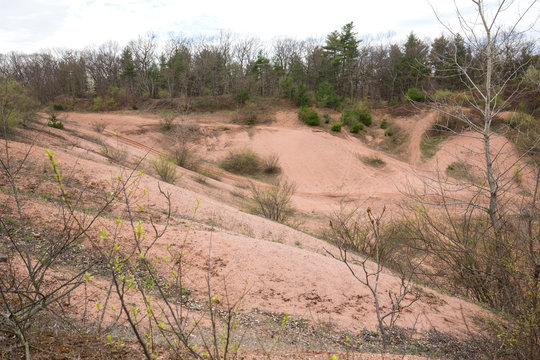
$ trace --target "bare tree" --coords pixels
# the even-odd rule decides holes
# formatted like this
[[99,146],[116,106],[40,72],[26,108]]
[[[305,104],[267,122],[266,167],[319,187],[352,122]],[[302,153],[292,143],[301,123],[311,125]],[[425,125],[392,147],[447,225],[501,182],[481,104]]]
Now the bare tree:
[[[374,304],[379,329],[384,346],[386,347],[402,311],[412,306],[418,299],[418,294],[414,285],[414,280],[418,274],[425,257],[414,254],[414,247],[402,239],[396,240],[400,235],[391,224],[385,224],[383,220],[385,208],[378,214],[374,214],[372,210],[368,207],[365,218],[358,214],[358,208],[348,212],[344,209],[332,217],[330,223],[331,232],[330,237],[340,252],[336,255],[327,250],[331,256],[343,262],[357,281],[362,285],[367,287],[371,293]],[[399,280],[399,287],[388,292],[390,306],[383,306],[382,292],[379,287],[384,269],[389,265],[394,267]],[[351,256],[350,252],[357,254]],[[399,257],[402,261],[396,261]]]
[[[452,67],[456,70],[467,93],[458,101],[449,99],[435,107],[447,121],[440,121],[435,125],[451,134],[468,137],[471,141],[469,147],[461,149],[468,155],[453,154],[455,161],[446,169],[436,169],[434,175],[423,176],[424,188],[419,191],[409,190],[416,202],[412,205],[418,217],[411,223],[412,229],[422,241],[435,271],[430,276],[449,275],[455,290],[509,314],[513,334],[497,330],[505,348],[513,348],[521,357],[534,358],[539,352],[538,336],[540,325],[537,320],[540,308],[538,288],[538,237],[538,218],[536,204],[538,173],[535,159],[531,157],[540,142],[534,133],[528,148],[519,153],[505,136],[510,137],[514,131],[503,125],[495,126],[502,112],[508,110],[522,90],[521,75],[529,64],[516,62],[508,55],[518,53],[526,46],[525,34],[533,25],[524,23],[538,2],[529,0],[523,8],[513,1],[500,0],[494,4],[479,0],[471,0],[474,11],[471,17],[456,5],[456,14],[465,43],[473,56],[464,60],[454,48],[450,58]],[[526,173],[527,181],[520,183],[515,178],[521,171]],[[504,19],[511,14],[517,14],[511,24],[505,24]],[[459,34],[447,25],[447,29],[455,39]],[[451,173],[457,166],[466,174]],[[515,343],[503,343],[513,336]]]

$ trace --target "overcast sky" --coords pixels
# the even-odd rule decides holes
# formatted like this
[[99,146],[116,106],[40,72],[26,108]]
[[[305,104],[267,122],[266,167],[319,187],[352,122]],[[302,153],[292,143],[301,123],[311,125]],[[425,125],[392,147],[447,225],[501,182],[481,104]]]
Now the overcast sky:
[[[324,1],[284,0],[261,1],[245,0],[56,0],[0,0],[0,54],[11,51],[34,52],[44,49],[59,48],[83,49],[88,46],[99,45],[111,39],[122,45],[151,31],[161,39],[167,39],[170,34],[182,34],[186,36],[215,34],[222,30],[246,36],[254,36],[264,40],[271,40],[276,37],[289,37],[300,39],[311,37],[325,37],[328,33],[353,20],[358,36],[392,33],[397,39],[404,39],[412,30],[422,38],[439,36],[445,30],[437,21],[428,0],[328,0]],[[455,18],[453,0],[431,0],[432,4],[444,20],[449,22]],[[466,13],[472,14],[470,0],[456,0],[460,7]],[[528,0],[516,0],[521,9]],[[540,10],[537,4],[532,13],[539,14]]]

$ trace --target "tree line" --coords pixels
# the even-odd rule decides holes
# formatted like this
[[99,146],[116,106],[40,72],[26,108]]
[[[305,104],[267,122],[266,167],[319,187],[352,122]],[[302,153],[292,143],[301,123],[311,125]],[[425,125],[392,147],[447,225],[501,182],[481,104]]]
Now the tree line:
[[[30,89],[41,102],[46,103],[63,94],[73,97],[108,97],[122,95],[126,98],[155,98],[233,95],[242,100],[250,96],[281,97],[300,100],[308,94],[312,101],[324,106],[337,107],[343,98],[396,102],[413,87],[429,93],[441,88],[457,92],[464,89],[464,70],[472,76],[482,76],[482,63],[485,49],[471,46],[471,42],[459,35],[442,35],[432,40],[422,40],[412,31],[402,43],[358,38],[352,22],[327,35],[326,39],[295,40],[290,38],[278,38],[268,45],[253,37],[241,37],[226,33],[211,37],[188,38],[180,36],[172,37],[163,45],[153,33],[140,36],[122,48],[116,42],[108,42],[98,47],[81,50],[57,50],[28,54],[13,52],[0,55],[0,66],[3,72]],[[500,52],[497,72],[502,78],[517,77],[530,67],[539,68],[539,56],[534,42],[523,36],[512,40],[512,45]]]

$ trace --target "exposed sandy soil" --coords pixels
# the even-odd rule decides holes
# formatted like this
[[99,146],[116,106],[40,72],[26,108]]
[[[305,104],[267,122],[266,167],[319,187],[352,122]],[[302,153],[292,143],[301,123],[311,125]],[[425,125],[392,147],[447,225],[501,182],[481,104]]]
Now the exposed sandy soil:
[[[292,317],[306,319],[310,324],[331,323],[338,330],[360,331],[364,329],[375,330],[377,325],[372,298],[368,288],[358,283],[343,263],[331,257],[328,252],[336,254],[337,250],[327,242],[292,228],[239,210],[235,192],[245,192],[246,179],[232,174],[222,173],[220,180],[207,179],[204,184],[196,181],[199,175],[188,170],[177,169],[183,176],[173,184],[161,183],[161,188],[171,194],[173,220],[165,236],[154,245],[151,255],[163,258],[169,246],[181,248],[188,253],[192,268],[186,276],[187,285],[195,297],[203,297],[205,290],[206,265],[210,256],[213,267],[215,293],[225,297],[224,278],[228,297],[239,297],[248,282],[248,289],[240,308],[247,313],[255,309],[288,314]],[[274,123],[253,127],[246,127],[230,123],[228,112],[194,115],[182,119],[182,123],[198,123],[198,137],[193,148],[211,169],[231,149],[250,147],[262,156],[278,154],[283,178],[296,184],[298,189],[292,201],[305,222],[300,228],[318,233],[326,228],[329,214],[337,209],[343,199],[353,201],[361,207],[380,209],[385,205],[392,206],[404,198],[400,191],[409,186],[420,188],[422,183],[415,174],[446,168],[458,156],[477,159],[478,142],[465,137],[451,138],[443,143],[436,156],[426,162],[422,161],[419,148],[421,136],[435,118],[434,112],[422,112],[411,118],[392,119],[410,133],[405,162],[366,145],[361,139],[346,133],[335,134],[301,125],[292,110],[276,111]],[[158,131],[158,117],[135,112],[94,114],[68,113],[62,115],[67,131],[46,128],[47,136],[39,135],[38,145],[31,150],[29,161],[37,167],[46,165],[45,147],[52,149],[65,174],[97,189],[120,173],[128,173],[100,154],[100,141],[124,150],[127,158],[151,157],[174,146],[174,139]],[[459,336],[478,329],[475,319],[488,313],[472,303],[422,287],[422,297],[399,318],[398,325],[423,332],[433,328]],[[158,189],[158,180],[151,175],[148,165],[143,165],[146,173],[140,179],[140,188],[145,188],[144,202],[157,211],[166,209]],[[41,199],[24,202],[24,213],[35,220],[46,219],[55,206]],[[399,279],[385,270],[380,279],[380,294],[386,294],[399,288]],[[25,189],[39,193],[51,184],[28,178],[22,182]],[[387,164],[381,168],[366,165],[361,158],[376,154]],[[21,158],[28,146],[19,142],[10,142],[11,154]],[[108,124],[103,135],[92,131],[92,122],[101,121]],[[199,205],[191,231],[187,234],[187,221],[182,219],[193,214],[198,201]],[[101,219],[98,226],[114,227],[113,220]],[[501,138],[494,141],[496,147],[510,146]],[[381,296],[383,309],[389,306],[388,296]],[[328,358],[315,353],[299,357],[310,358]],[[361,358],[381,358],[378,354]],[[0,194],[4,204],[8,195]],[[511,153],[509,160],[515,160],[516,154]]]

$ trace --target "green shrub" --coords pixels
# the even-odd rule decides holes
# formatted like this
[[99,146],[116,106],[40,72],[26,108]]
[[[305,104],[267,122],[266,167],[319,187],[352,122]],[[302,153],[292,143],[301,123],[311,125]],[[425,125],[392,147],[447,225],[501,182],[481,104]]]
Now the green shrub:
[[262,167],[260,158],[253,150],[246,148],[232,151],[220,162],[220,166],[224,169],[230,172],[245,175],[254,175],[260,172]]
[[350,125],[356,121],[357,121],[357,117],[355,114],[353,109],[345,109],[342,114],[341,118],[341,122],[345,125]]
[[309,96],[307,92],[307,86],[301,83],[294,88],[293,95],[293,99],[296,105],[301,107],[310,105],[311,101]]
[[63,105],[61,104],[53,104],[53,110],[58,111],[63,111],[64,109]]
[[2,90],[0,92],[0,104],[1,108],[0,115],[0,134],[10,133],[21,122],[24,126],[29,121],[34,118],[36,110],[38,107],[38,102],[34,99],[28,96],[26,89],[19,83],[13,80],[8,79],[0,80],[0,85]]
[[93,99],[92,111],[97,112],[101,111],[103,108],[103,98],[99,96],[98,96]]
[[399,99],[397,97],[393,97],[389,100],[388,105],[390,106],[394,106],[398,104],[399,103]]
[[156,97],[159,99],[165,99],[170,98],[170,95],[168,91],[163,89],[159,89]]
[[342,127],[342,124],[338,122],[339,123],[336,123],[332,124],[331,129],[331,131],[338,132],[340,132]]
[[412,87],[414,88],[409,88],[407,91],[407,98],[415,102],[421,102],[425,101],[425,97],[424,93],[420,90],[416,88]]
[[50,127],[58,129],[64,129],[64,126],[62,122],[53,114],[49,119],[47,125]]
[[439,89],[432,95],[431,96],[431,100],[437,102],[444,102],[446,103],[450,101],[454,98],[454,93],[451,91],[447,89]]
[[388,129],[384,132],[384,136],[390,137],[394,135],[394,131],[392,129]]
[[358,133],[359,131],[363,131],[364,129],[363,125],[360,123],[355,123],[351,125],[350,130],[351,133]]
[[380,128],[383,129],[387,129],[389,125],[386,119],[387,118],[383,118],[383,119],[380,124]]
[[366,126],[370,126],[372,123],[372,118],[369,109],[362,101],[358,101],[353,108],[349,108],[344,110],[342,114],[342,122],[343,124],[351,126],[352,124],[360,122]]
[[249,101],[250,95],[247,89],[242,89],[238,91],[237,91],[235,95],[235,100],[240,104],[245,104],[248,99]]
[[298,111],[298,118],[305,123],[310,126],[318,126],[320,123],[320,119],[316,110],[313,108],[305,106],[302,106]]
[[317,102],[318,106],[324,107],[328,107],[336,109],[341,105],[342,98],[339,96],[331,84],[325,81],[320,83],[317,91]]
[[360,113],[358,119],[360,122],[366,126],[370,126],[372,123],[372,119],[371,114],[367,113]]
[[279,79],[280,95],[283,98],[293,99],[294,93],[294,89],[291,77],[289,76],[284,76]]

